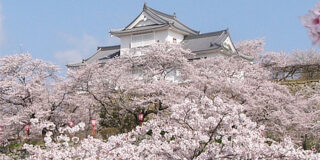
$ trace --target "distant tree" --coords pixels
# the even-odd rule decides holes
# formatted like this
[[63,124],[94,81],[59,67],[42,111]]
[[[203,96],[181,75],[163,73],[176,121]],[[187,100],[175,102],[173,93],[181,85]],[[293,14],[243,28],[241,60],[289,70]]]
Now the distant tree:
[[292,59],[291,65],[320,65],[320,54],[317,50],[313,49],[309,50],[296,50],[291,53]]
[[30,119],[47,117],[49,113],[50,108],[56,104],[54,99],[49,98],[52,90],[48,88],[52,83],[54,81],[58,79],[57,73],[58,69],[56,66],[38,59],[32,59],[29,54],[9,56],[0,59],[0,84],[1,124],[4,125],[7,136],[19,135],[23,131],[26,124],[30,123]]
[[263,53],[265,45],[265,39],[263,38],[259,39],[253,40],[247,40],[241,41],[235,44],[235,46],[238,52],[241,54],[255,58],[260,54]]
[[302,78],[313,79],[319,77],[319,75],[320,71],[318,66],[320,65],[320,53],[314,49],[310,50],[296,50],[289,54],[287,54],[283,52],[267,52],[263,54],[262,54],[256,59],[258,63],[259,63],[264,67],[273,72],[273,78],[280,80],[286,79],[288,78],[295,79]]
[[36,138],[43,133],[45,127],[61,124],[62,120],[60,119],[64,113],[62,106],[67,94],[67,91],[63,85],[63,79],[58,76],[58,68],[53,64],[37,59],[33,59],[30,54],[18,55],[8,56],[0,59],[0,115],[1,113],[0,121],[0,125],[4,126],[4,133],[3,135],[4,139],[18,139],[25,136],[25,126],[29,123],[31,126],[29,138]]
[[284,52],[267,52],[260,55],[259,54],[258,60],[259,64],[260,64],[264,67],[270,69],[278,67],[284,67],[292,64],[292,60],[290,56]]

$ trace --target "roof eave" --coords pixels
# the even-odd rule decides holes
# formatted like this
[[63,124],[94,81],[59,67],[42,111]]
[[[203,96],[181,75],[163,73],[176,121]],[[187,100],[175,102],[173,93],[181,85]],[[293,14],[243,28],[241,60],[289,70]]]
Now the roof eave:
[[215,35],[215,36],[217,35],[221,35],[228,32],[225,32],[228,30],[219,30],[221,31],[212,32],[204,33],[197,35],[190,35],[189,37],[189,35],[184,38],[184,40],[188,40],[202,38],[209,37]]
[[200,31],[197,31],[192,29],[178,20],[177,18],[174,18],[174,20],[189,30],[191,30],[189,31],[195,35],[199,35],[200,33]]
[[[144,12],[146,12],[148,15],[148,11],[149,13],[150,11],[152,15],[150,15],[150,12],[149,15],[150,16],[153,18],[161,21],[163,22],[166,20],[164,20],[160,17],[155,14],[154,12],[156,12],[160,14],[162,14],[166,16],[171,16],[169,15],[168,15],[159,11],[157,11],[145,5],[144,5],[143,9],[137,17],[128,25],[122,30],[124,30],[128,29],[143,13]],[[157,17],[154,17],[155,16]]]
[[157,28],[153,28],[141,30],[125,31],[110,31],[109,33],[112,35],[119,37],[133,34],[142,33],[147,33],[151,31],[158,31],[167,29],[171,26],[167,25],[162,26]]
[[202,50],[192,51],[191,49],[192,53],[198,54],[202,54],[209,53],[212,51],[224,49],[221,47],[216,47],[218,48],[213,48]]
[[[189,30],[188,32],[192,34],[196,35],[200,33],[200,31],[197,31],[192,29],[181,22],[173,15],[170,15],[156,10],[145,5],[144,7],[144,11],[148,11],[152,13],[155,16],[160,19],[164,21],[167,21],[163,19],[159,16],[156,14],[159,14],[163,16],[171,19],[175,22],[179,23],[180,24],[184,27]],[[155,12],[157,13],[154,13]]]
[[237,54],[238,56],[247,60],[252,61],[254,60],[254,57],[245,55],[243,54]]
[[126,29],[130,26],[140,17],[143,12],[144,11],[140,12],[140,14],[128,25],[123,29]]
[[191,35],[194,33],[191,33],[185,30],[183,30],[174,26],[175,25],[170,25],[169,29],[173,30],[184,35]]
[[75,63],[69,64],[66,65],[67,68],[73,68],[83,66],[86,64],[80,62],[79,63]]
[[145,5],[143,9],[144,11],[147,10],[153,12],[157,12],[153,14],[157,14],[157,13],[163,16],[168,18],[172,18],[173,20],[174,16],[175,15],[170,15],[162,12],[154,9]]

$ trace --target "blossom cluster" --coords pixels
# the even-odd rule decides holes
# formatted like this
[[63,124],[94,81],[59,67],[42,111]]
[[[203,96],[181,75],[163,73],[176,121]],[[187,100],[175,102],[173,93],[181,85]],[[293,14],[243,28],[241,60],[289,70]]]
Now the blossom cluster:
[[137,128],[131,132],[110,137],[107,142],[89,137],[81,141],[76,146],[60,145],[52,142],[44,149],[37,146],[27,145],[24,147],[31,155],[30,159],[123,159],[223,159],[274,159],[278,158],[293,159],[320,159],[320,154],[315,154],[310,151],[304,151],[300,149],[296,149],[294,144],[287,138],[281,144],[265,137],[260,133],[264,128],[251,121],[246,115],[242,113],[244,106],[227,103],[218,97],[212,100],[204,96],[199,102],[187,100],[184,103],[173,105],[170,110],[172,115],[159,115],[152,120]]
[[311,38],[313,44],[319,46],[320,46],[320,11],[320,3],[316,3],[315,8],[311,9],[308,14],[305,15],[301,17],[301,23],[307,28],[309,37]]

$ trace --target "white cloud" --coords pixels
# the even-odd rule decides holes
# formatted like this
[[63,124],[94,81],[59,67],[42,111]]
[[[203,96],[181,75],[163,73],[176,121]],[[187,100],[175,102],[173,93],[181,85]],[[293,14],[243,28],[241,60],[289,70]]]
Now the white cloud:
[[67,50],[65,51],[59,51],[54,54],[56,55],[54,55],[57,60],[61,63],[68,64],[66,63],[75,62],[79,62],[83,59],[81,55],[82,54],[75,50]]
[[84,34],[80,37],[76,37],[68,34],[62,34],[62,37],[64,40],[72,49],[65,50],[61,51],[57,51],[54,55],[58,62],[64,64],[75,62],[79,62],[83,59],[93,54],[96,49],[98,44],[98,40],[94,37],[90,35],[86,34]]

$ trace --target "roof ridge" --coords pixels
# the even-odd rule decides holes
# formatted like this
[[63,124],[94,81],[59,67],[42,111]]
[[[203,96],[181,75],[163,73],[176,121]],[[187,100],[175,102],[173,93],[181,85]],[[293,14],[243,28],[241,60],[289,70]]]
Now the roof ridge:
[[190,30],[199,34],[200,34],[200,31],[195,31],[197,30],[192,29],[178,20],[177,18],[174,18],[174,20],[183,26]]
[[213,32],[209,32],[196,35],[189,35],[185,37],[186,41],[188,39],[200,38],[203,38],[208,36],[217,35],[227,31],[229,29],[224,29],[226,30],[222,30]]
[[[146,5],[146,3],[144,3],[143,9],[137,17],[128,25],[124,28],[121,30],[125,30],[138,19],[143,12],[150,11],[151,14],[154,14],[149,16],[151,16],[151,17],[155,19],[158,18],[162,21],[166,22],[167,21],[158,16],[154,13],[152,12],[159,12],[157,13],[162,14],[166,16],[171,16],[166,14],[151,8]],[[155,17],[153,16],[156,16],[156,18]]]
[[154,11],[149,10],[145,10],[145,12],[149,14],[149,16],[150,16],[155,19],[157,20],[158,17],[158,21],[160,19],[162,21],[166,23],[167,21],[156,14],[152,12]]
[[[156,14],[157,13],[166,17],[171,19],[172,20],[174,21],[172,22],[176,22],[178,23],[184,27],[192,31],[193,32],[197,33],[199,34],[200,32],[193,29],[192,29],[178,20],[175,15],[174,13],[174,15],[170,15],[160,11],[154,9],[150,7],[146,6],[146,3],[144,6],[144,11],[145,9],[151,11],[151,13],[153,13],[153,14],[163,20],[164,19],[160,17]],[[155,13],[152,12],[157,12]],[[166,21],[165,19],[164,21]]]
[[158,29],[167,27],[170,25],[163,23],[165,24],[155,25],[151,25],[139,27],[128,30],[116,31],[110,31],[110,34],[115,35],[120,34],[124,34],[134,32],[146,32],[150,30],[151,29]]
[[[172,24],[176,29],[181,30],[186,33],[189,34],[193,35],[197,35],[201,32],[192,29],[183,23],[178,20],[175,16],[176,15],[170,15],[160,11],[154,9],[146,5],[146,2],[143,7],[143,9],[141,13],[128,25],[125,28],[117,30],[112,30],[111,28],[110,33],[112,34],[118,32],[126,31],[130,31],[131,30],[127,28],[130,26],[140,17],[143,12],[149,16],[156,21],[157,25],[164,25],[164,26]],[[149,25],[147,26],[151,26],[153,25]],[[138,27],[136,28],[141,28],[139,27]],[[131,29],[133,29],[132,27]]]
[[[220,34],[216,40],[215,39],[214,44],[218,44],[221,45],[221,43],[216,43],[221,40],[223,36],[223,34]],[[223,30],[222,33],[224,32]],[[211,41],[210,43],[212,43]]]
[[156,10],[150,7],[145,4],[144,6],[144,10],[147,9],[151,10],[150,11],[158,13],[168,18],[174,19],[174,15],[170,15],[166,13]]
[[121,46],[119,45],[113,45],[109,46],[99,46],[98,45],[97,50],[102,49],[102,50],[105,49],[117,48]]
[[[83,59],[84,62],[95,56],[95,55],[99,53],[99,51],[102,51],[102,48],[98,48],[96,52],[94,52],[96,53],[91,56],[85,59]],[[118,49],[116,47],[120,46],[119,47],[121,46],[120,45],[117,45],[113,46],[106,46],[106,48],[110,49],[111,51],[112,47],[114,47],[114,49]],[[120,49],[121,48],[119,48],[119,49]]]

